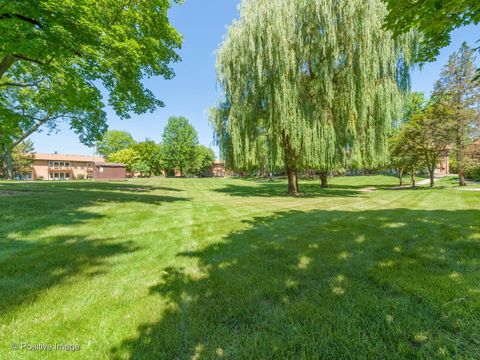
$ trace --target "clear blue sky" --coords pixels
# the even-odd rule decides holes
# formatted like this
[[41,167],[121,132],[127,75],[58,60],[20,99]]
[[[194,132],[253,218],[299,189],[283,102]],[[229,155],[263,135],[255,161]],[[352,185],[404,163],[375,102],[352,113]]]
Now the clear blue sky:
[[[237,15],[237,5],[240,0],[187,0],[183,5],[174,5],[170,12],[170,20],[177,30],[182,34],[184,39],[182,48],[179,53],[183,61],[173,65],[176,75],[171,81],[155,78],[145,80],[146,86],[152,90],[167,106],[152,113],[135,116],[127,120],[121,120],[109,109],[107,110],[109,128],[129,131],[137,141],[149,138],[159,142],[168,117],[182,115],[187,117],[198,131],[200,143],[212,147],[212,130],[208,122],[207,109],[217,103],[219,95],[215,72],[215,52],[225,33],[226,27]],[[437,77],[448,58],[449,54],[458,49],[463,41],[467,41],[471,46],[476,46],[475,41],[480,38],[480,26],[469,26],[453,32],[451,45],[442,50],[436,62],[425,65],[423,69],[414,71],[412,81],[413,90],[429,94]],[[82,145],[75,134],[65,125],[59,127],[59,132],[51,134],[41,133],[31,136],[37,152],[79,154],[91,154],[94,150]]]

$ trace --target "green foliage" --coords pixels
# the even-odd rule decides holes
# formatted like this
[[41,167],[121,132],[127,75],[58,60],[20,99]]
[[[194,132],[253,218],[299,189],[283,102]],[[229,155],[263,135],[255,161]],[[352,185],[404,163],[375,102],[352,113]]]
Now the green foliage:
[[215,154],[213,150],[205,146],[201,145],[197,145],[195,150],[196,154],[196,162],[194,168],[194,173],[201,175],[207,175],[212,166],[213,162],[215,159]]
[[386,26],[396,34],[400,34],[415,29],[419,31],[423,34],[423,38],[421,50],[419,53],[419,60],[424,61],[433,61],[439,53],[439,50],[449,44],[451,39],[450,34],[453,30],[464,25],[473,24],[478,24],[480,21],[480,6],[478,0],[422,0],[418,1],[406,0],[383,0],[388,6],[389,13],[386,19]]
[[480,164],[475,165],[477,166],[471,166],[466,168],[465,173],[466,178],[471,179],[476,181],[480,181]]
[[[160,175],[163,169],[162,158],[162,146],[156,143],[152,140],[145,139],[147,140],[135,144],[131,149],[138,155],[136,159],[135,163],[132,168],[135,171],[141,172],[144,176]],[[138,170],[140,165],[142,171]]]
[[83,174],[78,174],[76,177],[77,180],[84,180],[85,179],[85,175]]
[[456,167],[459,177],[459,182],[461,186],[465,185],[464,174],[469,160],[465,155],[466,147],[474,138],[480,127],[480,83],[473,80],[475,73],[475,60],[474,51],[464,42],[458,52],[454,52],[450,57],[434,87],[433,100],[449,111],[448,116],[442,120],[448,123],[455,134],[452,145],[455,150],[456,160]]
[[407,94],[403,107],[403,115],[402,122],[406,122],[415,114],[419,112],[425,108],[427,104],[427,100],[425,98],[425,94],[422,92],[411,92]]
[[0,134],[3,147],[12,146],[42,126],[51,129],[55,128],[60,120],[67,120],[82,142],[91,146],[106,131],[106,116],[100,87],[106,91],[108,103],[121,118],[128,118],[131,113],[140,114],[164,105],[141,83],[144,77],[160,76],[169,79],[174,75],[169,63],[180,60],[175,51],[181,44],[181,37],[168,21],[167,12],[171,4],[169,0],[149,0],[130,3],[116,0],[20,0],[2,2],[0,16],[0,33],[2,37],[0,44]]
[[137,160],[132,166],[132,168],[133,172],[140,173],[141,178],[142,177],[151,176],[152,170],[152,168],[145,162],[141,160]]
[[181,175],[193,172],[196,166],[196,151],[198,143],[198,136],[196,131],[194,128],[185,117],[170,117],[162,135],[162,153],[165,169],[169,172],[176,170],[179,170]]
[[99,154],[105,157],[109,157],[113,154],[120,151],[131,147],[137,143],[133,138],[131,134],[125,131],[115,130],[110,130],[103,136],[101,140],[97,142],[96,147]]
[[13,169],[15,173],[20,174],[31,171],[34,159],[34,148],[32,140],[26,140],[15,146],[12,152],[13,165]]
[[108,161],[113,162],[126,164],[126,171],[129,172],[133,172],[133,166],[140,158],[139,153],[135,150],[131,148],[126,148],[128,149],[123,149],[112,154],[108,156]]
[[413,92],[406,96],[403,108],[403,115],[401,121],[394,124],[395,125],[389,139],[389,156],[388,167],[394,169],[400,181],[400,185],[403,185],[403,176],[408,170],[413,178],[417,169],[421,164],[421,159],[411,142],[407,138],[406,133],[409,122],[416,115],[422,112],[426,108],[427,104],[423,93],[417,92]]
[[375,167],[385,162],[387,150],[387,139],[391,124],[401,108],[402,91],[408,89],[410,61],[416,43],[413,34],[394,40],[390,33],[382,29],[386,8],[379,0],[356,1],[310,0],[290,1],[276,0],[268,1],[246,0],[241,3],[239,20],[233,22],[218,52],[217,63],[218,79],[225,93],[225,100],[211,115],[217,140],[222,147],[222,154],[230,158],[235,168],[247,168],[258,162],[259,157],[265,157],[259,141],[265,142],[271,167],[283,167],[295,183],[297,169],[328,169],[347,162],[353,167]]
[[407,154],[417,157],[419,161],[427,167],[430,175],[430,186],[434,187],[434,172],[439,162],[440,156],[447,151],[453,139],[453,132],[451,126],[445,119],[450,116],[451,110],[438,103],[433,103],[429,106],[411,117],[411,118],[401,129],[401,138],[400,142],[407,150]]

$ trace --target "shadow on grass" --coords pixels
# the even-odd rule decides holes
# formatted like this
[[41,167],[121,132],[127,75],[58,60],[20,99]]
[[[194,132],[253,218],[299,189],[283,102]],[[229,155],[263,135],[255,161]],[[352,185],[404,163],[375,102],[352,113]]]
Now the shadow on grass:
[[[243,185],[227,184],[220,188],[214,190],[214,191],[232,196],[243,197],[276,197],[289,196],[287,193],[287,186],[285,182],[256,182],[249,185]],[[355,187],[332,186],[328,189],[322,189],[319,184],[307,183],[301,183],[299,187],[300,193],[299,197],[339,197],[360,196],[361,192],[357,191]],[[366,187],[367,186],[362,186],[357,189]]]
[[126,339],[112,349],[111,357],[137,359],[210,359],[223,357],[228,359],[395,358],[435,358],[439,356],[473,358],[478,355],[480,301],[478,297],[480,244],[480,210],[450,211],[394,210],[353,212],[343,211],[281,212],[269,217],[259,217],[246,224],[244,230],[228,235],[223,241],[197,251],[178,254],[192,265],[187,268],[172,267],[165,269],[165,276],[150,288],[151,296],[160,296],[168,303],[167,308],[157,315],[161,320],[139,326],[138,337]]
[[[140,204],[154,208],[165,203],[190,200],[185,198],[152,194],[142,192],[114,191],[123,189],[112,184],[98,183],[79,183],[64,184],[17,184],[14,188],[25,191],[32,190],[29,194],[5,196],[1,198],[0,221],[0,313],[7,313],[22,303],[34,301],[44,291],[79,275],[95,276],[107,272],[110,265],[107,259],[138,250],[132,243],[101,236],[101,229],[93,222],[108,216],[103,213],[89,207],[101,205],[127,207],[133,204]],[[61,231],[72,235],[57,235],[54,231],[51,237],[48,232],[57,228],[73,226],[77,224],[92,222],[91,232],[76,233],[75,229]]]
[[71,225],[79,222],[83,222],[102,215],[90,211],[86,208],[104,203],[109,204],[119,204],[119,206],[126,206],[130,203],[139,203],[154,206],[161,206],[162,204],[190,200],[189,198],[166,195],[153,194],[149,193],[160,188],[156,187],[140,186],[141,191],[133,190],[125,190],[123,185],[103,183],[73,183],[65,184],[30,184],[22,183],[13,187],[9,184],[0,184],[0,192],[3,188],[8,191],[13,190],[19,192],[19,196],[11,195],[1,197],[2,205],[0,209],[0,222],[6,225],[0,229],[0,242],[7,237],[8,233],[21,232],[27,234],[32,231],[42,229],[56,224],[61,225]]
[[46,242],[34,242],[17,240],[14,247],[0,257],[0,313],[5,314],[22,304],[32,302],[44,291],[69,281],[80,275],[91,277],[99,275],[108,271],[108,259],[123,254],[127,254],[137,250],[130,241],[121,243],[115,240],[105,239],[90,239],[82,237],[59,236],[50,239]]

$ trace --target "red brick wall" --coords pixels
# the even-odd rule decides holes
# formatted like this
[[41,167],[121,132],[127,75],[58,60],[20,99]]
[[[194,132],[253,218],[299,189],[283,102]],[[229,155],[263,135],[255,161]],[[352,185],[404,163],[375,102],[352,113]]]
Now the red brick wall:
[[94,178],[97,180],[121,180],[126,179],[126,171],[125,167],[108,167],[104,166],[103,168],[103,172],[100,171],[102,167],[97,165],[94,168]]

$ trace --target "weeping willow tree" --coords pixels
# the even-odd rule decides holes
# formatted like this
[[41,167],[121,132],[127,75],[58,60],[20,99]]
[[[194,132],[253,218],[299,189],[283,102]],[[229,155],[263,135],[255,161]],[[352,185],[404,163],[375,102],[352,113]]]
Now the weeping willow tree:
[[380,0],[354,0],[348,1],[326,0],[243,0],[240,6],[240,17],[229,26],[227,34],[218,51],[217,62],[218,80],[224,92],[224,101],[211,115],[218,142],[235,167],[244,167],[258,159],[258,140],[267,137],[268,157],[278,166],[284,168],[288,178],[288,193],[296,194],[298,190],[297,172],[303,169],[314,169],[325,172],[340,164],[356,167],[375,167],[385,161],[388,146],[387,137],[392,121],[401,109],[403,94],[409,87],[410,58],[415,49],[415,39],[411,33],[395,40],[390,33],[382,28],[387,9]]

